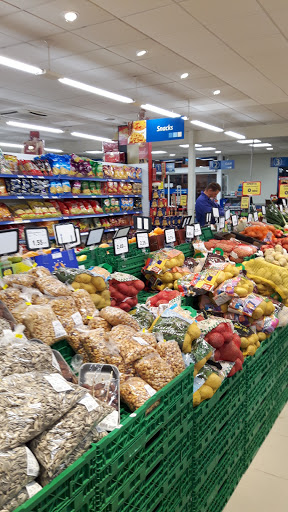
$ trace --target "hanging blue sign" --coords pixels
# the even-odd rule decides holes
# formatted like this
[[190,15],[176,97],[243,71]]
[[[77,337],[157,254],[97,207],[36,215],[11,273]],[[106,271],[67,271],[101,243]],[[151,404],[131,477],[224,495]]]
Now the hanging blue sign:
[[166,162],[166,173],[170,173],[175,172],[175,163],[173,162]]
[[170,141],[184,138],[184,120],[180,117],[175,118],[165,118],[146,120],[146,142],[166,141],[166,140]]
[[270,166],[273,167],[281,167],[283,166],[288,167],[288,157],[275,157],[271,158]]
[[218,161],[211,160],[209,163],[209,169],[212,170],[220,170],[234,169],[235,167],[235,160],[216,160]]

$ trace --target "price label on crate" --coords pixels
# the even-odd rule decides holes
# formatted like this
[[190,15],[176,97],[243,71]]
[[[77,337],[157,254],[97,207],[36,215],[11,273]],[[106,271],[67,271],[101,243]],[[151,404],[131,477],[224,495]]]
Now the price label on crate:
[[282,203],[285,208],[287,206],[287,202],[286,199],[282,199]]
[[49,238],[48,229],[44,227],[38,228],[26,228],[24,229],[26,244],[28,250],[47,249],[50,247],[50,243]]
[[172,243],[174,243],[176,241],[176,237],[175,230],[174,228],[169,228],[165,230],[165,241],[167,244]]
[[219,218],[219,209],[217,208],[212,208],[212,212],[215,219],[218,218]]
[[266,208],[267,207],[263,206],[261,207],[263,216],[266,216]]
[[57,224],[53,226],[56,239],[57,245],[64,245],[76,242],[77,236],[76,238],[75,226],[71,223],[67,223],[65,224]]
[[283,212],[283,205],[279,204],[279,208],[280,212]]
[[118,238],[114,238],[113,241],[114,249],[114,253],[116,256],[125,254],[129,252],[129,248],[128,237],[122,237]]
[[87,247],[93,245],[98,245],[101,243],[104,231],[104,228],[99,228],[95,229],[91,229],[88,233],[86,244]]
[[247,222],[250,223],[252,222],[253,218],[252,213],[249,213],[248,215]]
[[235,227],[238,225],[238,220],[237,215],[232,215],[231,219],[232,221],[232,226]]
[[136,240],[138,249],[145,249],[145,248],[149,247],[149,239],[148,232],[142,232],[140,233],[136,233]]
[[202,234],[202,230],[200,225],[201,224],[197,223],[195,224],[194,225],[194,232],[195,236],[200,236]]
[[225,211],[225,220],[229,220],[231,215],[230,210],[231,209],[229,209]]
[[11,230],[6,230],[0,231],[0,256],[17,253],[19,250],[19,233],[18,229],[15,229]]
[[212,223],[211,222],[212,215],[209,211],[209,213],[206,213],[206,217],[205,221],[207,221],[204,223],[208,224]]
[[194,237],[194,226],[187,225],[186,228],[186,239],[193,239]]
[[253,216],[254,220],[254,222],[258,222],[259,218],[258,217],[258,212],[256,212],[258,211],[254,212]]
[[224,218],[223,216],[219,218],[219,229],[223,229],[225,226],[225,216]]

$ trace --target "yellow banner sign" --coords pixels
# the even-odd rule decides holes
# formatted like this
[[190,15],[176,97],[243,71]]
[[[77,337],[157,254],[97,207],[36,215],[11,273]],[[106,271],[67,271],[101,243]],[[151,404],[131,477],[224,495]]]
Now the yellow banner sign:
[[242,195],[245,196],[252,196],[261,195],[261,181],[250,181],[248,182],[243,182]]
[[186,205],[187,207],[187,195],[181,195],[180,200],[180,205],[185,207]]
[[279,198],[288,198],[288,184],[280,184],[279,189]]
[[250,199],[249,197],[243,196],[241,199],[241,209],[249,209]]

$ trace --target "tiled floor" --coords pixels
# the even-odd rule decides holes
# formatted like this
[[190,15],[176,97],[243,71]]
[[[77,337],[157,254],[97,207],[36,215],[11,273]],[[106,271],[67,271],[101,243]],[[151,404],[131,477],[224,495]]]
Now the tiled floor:
[[222,512],[271,512],[274,510],[278,512],[288,512],[288,404],[286,404],[268,436],[248,469],[244,475],[225,508]]

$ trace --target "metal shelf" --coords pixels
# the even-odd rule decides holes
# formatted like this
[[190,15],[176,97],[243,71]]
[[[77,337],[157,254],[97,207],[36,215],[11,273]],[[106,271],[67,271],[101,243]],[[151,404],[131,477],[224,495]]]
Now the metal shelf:
[[101,218],[110,216],[121,215],[138,214],[142,214],[142,211],[130,210],[132,211],[125,211],[109,213],[93,214],[80,215],[72,216],[50,217],[41,218],[27,219],[14,220],[0,221],[0,225],[10,225],[32,223],[45,222],[63,220],[69,220],[87,218]]
[[90,199],[125,198],[136,198],[143,197],[140,195],[125,195],[121,194],[117,195],[85,195],[81,194],[77,195],[71,193],[62,194],[56,195],[57,194],[29,195],[0,195],[0,201],[9,200],[25,200],[25,199],[29,200],[33,199],[37,200],[50,199]]
[[16,178],[41,179],[54,180],[85,181],[94,181],[105,182],[109,181],[135,183],[142,183],[142,179],[122,179],[112,178],[83,177],[71,176],[61,175],[51,176],[35,175],[13,174],[0,174],[0,178],[9,178],[7,179]]

